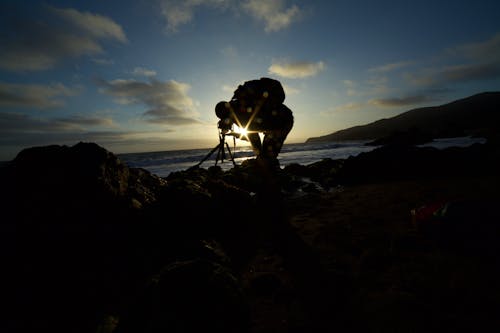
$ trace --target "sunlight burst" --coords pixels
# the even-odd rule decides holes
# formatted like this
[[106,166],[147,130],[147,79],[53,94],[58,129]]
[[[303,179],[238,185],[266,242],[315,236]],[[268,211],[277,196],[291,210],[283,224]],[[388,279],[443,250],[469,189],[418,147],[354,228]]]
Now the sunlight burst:
[[235,127],[235,132],[239,133],[241,137],[243,137],[247,138],[248,134],[248,133],[247,129],[242,127],[236,126]]

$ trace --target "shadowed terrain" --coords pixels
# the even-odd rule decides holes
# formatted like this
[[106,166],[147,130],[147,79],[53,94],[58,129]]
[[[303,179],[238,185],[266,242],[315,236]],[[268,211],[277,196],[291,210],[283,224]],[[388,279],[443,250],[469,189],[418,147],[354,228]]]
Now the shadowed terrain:
[[500,307],[499,222],[498,204],[500,200],[498,170],[500,158],[498,145],[488,144],[442,150],[389,145],[343,160],[326,160],[306,166],[296,164],[280,169],[254,158],[224,173],[219,167],[193,168],[160,178],[142,169],[126,167],[115,155],[93,143],[80,143],[74,146],[51,146],[26,149],[1,169],[3,211],[2,228],[2,260],[7,266],[5,301],[9,304],[8,321],[1,324],[4,331],[125,332],[152,332],[161,329],[173,332],[198,332],[202,330],[225,332],[320,332],[328,331],[413,332],[463,331],[483,327],[500,327],[496,313]]

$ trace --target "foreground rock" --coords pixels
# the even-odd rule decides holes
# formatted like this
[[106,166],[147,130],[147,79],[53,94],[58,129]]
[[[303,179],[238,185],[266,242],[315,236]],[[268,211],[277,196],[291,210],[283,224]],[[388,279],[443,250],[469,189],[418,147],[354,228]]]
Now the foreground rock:
[[[425,316],[441,329],[439,314],[452,316],[462,311],[445,307],[454,302],[427,298],[444,293],[435,289],[438,285],[451,293],[446,283],[437,281],[450,273],[443,271],[435,278],[427,267],[418,275],[419,268],[444,261],[454,269],[460,266],[449,264],[447,252],[459,263],[465,254],[493,264],[486,270],[492,277],[499,276],[496,264],[499,213],[492,209],[499,198],[487,190],[472,201],[452,201],[449,212],[433,220],[420,218],[418,228],[410,223],[410,210],[419,204],[436,202],[440,194],[435,188],[453,186],[455,180],[473,184],[476,178],[486,180],[490,190],[498,181],[499,153],[495,146],[479,145],[442,151],[404,146],[388,146],[344,160],[326,160],[310,165],[290,165],[281,170],[271,171],[255,159],[223,173],[219,167],[189,169],[162,179],[142,169],[126,167],[115,155],[92,143],[80,143],[72,147],[54,146],[31,148],[23,151],[1,171],[3,212],[1,240],[9,291],[4,297],[11,310],[2,331],[36,330],[82,332],[153,332],[160,328],[174,332],[197,332],[204,330],[222,332],[265,332],[351,330],[355,327],[376,331],[387,325],[379,320],[393,313],[393,323],[417,331],[428,331],[431,326],[423,324],[418,315]],[[444,179],[453,179],[446,186],[430,187],[425,197],[417,190],[419,183],[438,183]],[[399,207],[392,207],[384,194],[395,188]],[[466,260],[469,267],[478,267],[473,258]],[[361,316],[368,325],[354,326]],[[488,303],[493,307],[500,304],[490,297]],[[474,300],[464,294],[464,305]],[[469,288],[468,282],[454,281],[462,286]],[[460,278],[468,279],[468,275],[458,274]],[[391,293],[384,289],[392,284]]]
[[[214,238],[233,241],[229,235],[236,230],[244,233],[244,228],[234,226],[228,227],[226,216],[235,216],[231,210],[245,202],[250,194],[221,182],[211,182],[202,188],[195,176],[166,181],[142,169],[128,168],[115,155],[92,143],[80,143],[72,147],[60,146],[38,147],[24,150],[2,170],[1,177],[3,186],[2,253],[9,268],[8,281],[12,287],[6,298],[12,313],[5,331],[34,330],[89,332],[94,330],[105,321],[114,323],[149,290],[153,277],[170,265],[194,260],[205,262],[205,270],[192,270],[197,279],[212,279],[215,272],[208,268],[227,266],[227,272],[217,276],[231,276],[229,262],[218,262],[220,256],[212,244],[217,244]],[[214,298],[204,308],[190,309],[192,317],[197,317],[196,311],[203,311],[213,308],[235,308],[234,299]],[[180,318],[189,317],[185,315],[161,322],[178,328]],[[173,288],[188,289],[187,276],[180,276],[178,283],[183,283],[183,287],[172,285]],[[170,276],[162,274],[161,281]],[[235,296],[241,291],[234,289]]]

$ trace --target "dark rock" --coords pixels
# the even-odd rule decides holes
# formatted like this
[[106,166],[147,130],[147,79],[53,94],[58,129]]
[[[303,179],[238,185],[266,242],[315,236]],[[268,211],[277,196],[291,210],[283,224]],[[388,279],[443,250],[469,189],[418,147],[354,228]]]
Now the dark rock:
[[9,318],[17,330],[54,330],[58,327],[77,332],[84,332],[95,329],[97,318],[111,309],[116,309],[143,273],[142,246],[146,243],[141,238],[145,227],[141,222],[144,209],[156,201],[166,182],[142,169],[130,169],[111,153],[93,143],[79,143],[72,147],[62,146],[35,147],[23,150],[2,171],[3,186],[1,200],[4,205],[2,223],[3,232],[1,241],[11,255],[6,259],[13,285],[12,294],[6,295],[5,300],[22,305],[22,310]]
[[246,302],[243,291],[238,279],[228,268],[212,261],[193,259],[174,262],[165,267],[158,276],[153,278],[147,290],[141,295],[128,313],[123,318],[118,325],[116,333],[133,332],[157,332],[161,331],[176,332],[244,332],[249,331],[250,323],[249,308]]
[[423,147],[388,145],[346,159],[335,177],[338,183],[344,184],[349,183],[378,182],[400,180],[412,180],[425,178],[434,179],[444,175],[449,176],[472,175],[476,173],[493,174],[500,165],[500,158],[497,146],[486,144],[475,144],[469,147],[452,147],[440,150],[432,147]]
[[405,131],[394,131],[389,135],[369,142],[364,145],[371,146],[394,145],[418,145],[430,142],[434,139],[432,133],[421,130],[415,127],[413,127]]
[[478,255],[499,263],[500,247],[498,240],[500,236],[500,212],[498,209],[500,202],[497,200],[478,200],[455,200],[439,203],[439,205],[431,216],[418,216],[421,218],[417,221],[420,232],[428,237],[433,238],[442,249],[465,255]]
[[282,287],[282,282],[276,274],[266,273],[262,273],[254,278],[254,279],[250,281],[250,286],[252,290],[256,295],[263,296],[271,296],[277,292],[280,287]]
[[[3,298],[15,313],[10,316],[9,330],[66,330],[86,332],[117,326],[122,332],[151,331],[157,327],[174,331],[207,330],[243,332],[249,327],[247,304],[236,272],[241,272],[260,248],[271,246],[283,255],[285,268],[295,277],[295,290],[286,293],[297,295],[312,312],[325,311],[318,319],[328,318],[334,306],[342,307],[351,290],[352,276],[326,275],[316,255],[288,223],[285,196],[301,190],[311,202],[295,202],[313,208],[322,191],[340,185],[393,180],[438,178],[444,175],[495,174],[499,168],[500,153],[497,146],[489,144],[441,150],[403,145],[389,145],[343,160],[327,159],[307,166],[291,165],[282,169],[254,158],[226,172],[216,166],[207,169],[193,168],[160,178],[143,169],[126,167],[115,155],[93,143],[80,143],[72,147],[62,146],[37,147],[24,150],[13,161],[1,166],[0,175],[3,186],[0,199],[3,205],[1,243],[9,289]],[[474,205],[456,206],[441,220],[436,238],[443,249],[463,253],[496,251],[498,212],[494,203],[487,207]],[[375,269],[389,269],[397,258],[390,253],[373,250],[373,243],[363,254],[359,263],[360,271],[367,280]],[[252,289],[261,294],[277,295],[283,286],[277,276],[272,274],[253,279]],[[365,315],[377,323],[378,313],[398,307],[401,302],[418,307],[418,301],[398,293],[385,307],[370,306]],[[349,237],[340,237],[335,242],[349,241]]]

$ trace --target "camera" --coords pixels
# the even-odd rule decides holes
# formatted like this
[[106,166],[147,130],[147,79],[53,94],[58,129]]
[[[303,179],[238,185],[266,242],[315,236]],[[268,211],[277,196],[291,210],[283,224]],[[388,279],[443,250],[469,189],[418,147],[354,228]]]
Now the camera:
[[218,128],[225,133],[226,132],[228,132],[232,130],[233,124],[232,120],[229,118],[224,118],[218,122]]
[[222,130],[223,132],[227,132],[231,130],[234,123],[232,119],[231,118],[231,106],[228,102],[222,101],[218,103],[217,104],[215,108],[215,112],[217,116],[220,120],[218,123],[218,128]]

